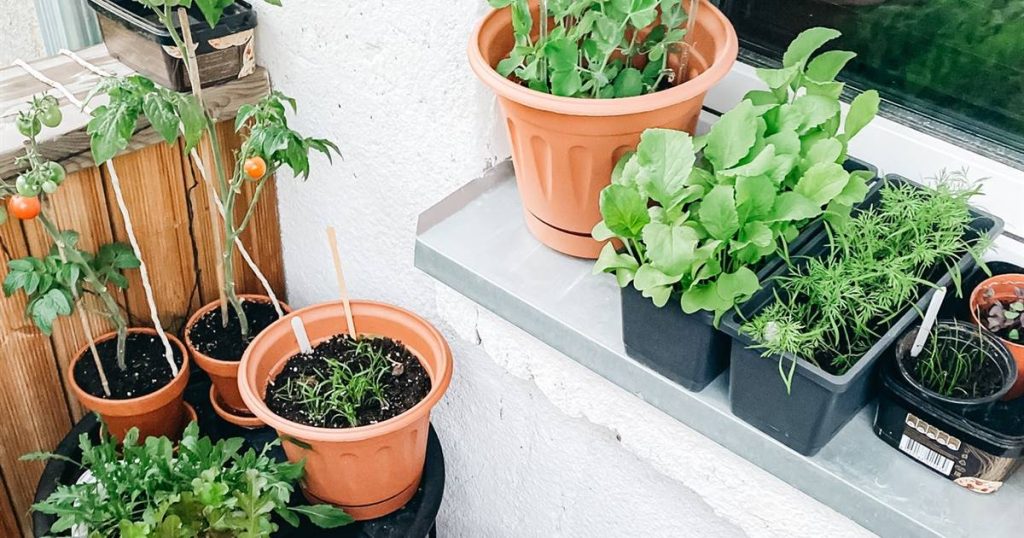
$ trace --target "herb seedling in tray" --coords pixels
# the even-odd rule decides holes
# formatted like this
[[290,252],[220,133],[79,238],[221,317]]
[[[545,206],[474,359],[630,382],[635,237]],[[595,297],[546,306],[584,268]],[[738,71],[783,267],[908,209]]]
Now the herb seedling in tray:
[[365,337],[353,338],[346,333],[332,338],[316,346],[312,353],[296,355],[289,360],[282,372],[273,379],[267,390],[266,403],[275,414],[292,421],[314,427],[345,428],[374,424],[399,415],[412,408],[427,395],[431,387],[430,378],[417,357],[401,343],[386,337]]

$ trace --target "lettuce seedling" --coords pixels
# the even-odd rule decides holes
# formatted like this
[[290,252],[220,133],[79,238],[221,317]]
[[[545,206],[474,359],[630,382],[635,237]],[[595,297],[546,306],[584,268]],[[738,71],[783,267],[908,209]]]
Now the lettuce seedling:
[[772,255],[788,256],[788,244],[814,219],[823,218],[838,225],[849,219],[852,206],[864,199],[872,173],[863,171],[847,172],[841,164],[846,160],[849,141],[876,116],[880,97],[873,89],[857,96],[843,121],[839,100],[843,85],[834,79],[855,53],[833,50],[812,57],[821,46],[841,35],[838,31],[817,27],[799,35],[788,48],[781,68],[757,70],[769,89],[752,91],[736,107],[722,116],[707,135],[697,137],[678,131],[651,128],[643,133],[636,152],[622,156],[613,173],[612,184],[601,192],[600,204],[603,220],[593,229],[593,238],[607,242],[593,271],[614,273],[621,288],[631,284],[661,308],[675,296],[685,313],[713,312],[716,325],[724,313],[750,298],[761,286],[755,271]]

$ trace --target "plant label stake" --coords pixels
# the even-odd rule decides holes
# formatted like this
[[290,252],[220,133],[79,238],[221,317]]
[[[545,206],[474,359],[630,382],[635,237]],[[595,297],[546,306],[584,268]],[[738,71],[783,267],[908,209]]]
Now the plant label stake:
[[311,354],[313,350],[302,320],[300,317],[294,317],[291,321],[291,325],[297,342],[302,354]]
[[948,291],[943,287],[936,290],[930,302],[923,321],[912,345],[910,355],[916,358],[920,353],[924,346],[938,315],[941,306]]
[[335,228],[328,226],[327,233],[337,280],[341,297],[344,307],[348,331],[353,339],[357,339],[358,337],[351,312],[351,307],[347,288],[342,268],[342,265]]
[[690,8],[687,12],[687,26],[682,47],[678,70],[676,74],[675,85],[683,84],[687,75],[691,49],[695,44],[693,40],[699,5],[699,0],[691,0],[690,4]]

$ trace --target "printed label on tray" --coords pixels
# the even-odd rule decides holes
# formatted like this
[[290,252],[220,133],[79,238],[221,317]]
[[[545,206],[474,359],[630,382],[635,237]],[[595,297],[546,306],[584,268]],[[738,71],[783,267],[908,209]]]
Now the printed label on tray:
[[952,480],[957,484],[967,489],[980,493],[993,493],[1001,487],[1005,478],[1019,464],[1018,460],[994,456],[961,440],[957,437],[941,430],[909,412],[904,421],[904,427],[899,446],[900,450],[927,466]]

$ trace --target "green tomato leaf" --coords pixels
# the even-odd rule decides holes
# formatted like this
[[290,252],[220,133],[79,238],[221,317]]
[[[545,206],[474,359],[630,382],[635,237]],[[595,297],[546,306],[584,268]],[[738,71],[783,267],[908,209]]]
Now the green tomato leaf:
[[644,228],[650,221],[646,201],[635,188],[613,184],[602,190],[600,197],[600,209],[604,223],[611,232],[620,237],[627,238],[635,238],[639,236]]
[[145,95],[143,99],[143,111],[152,126],[163,138],[168,143],[174,142],[178,136],[178,130],[179,120],[172,103],[165,99],[160,92],[153,92]]
[[713,188],[702,200],[698,214],[701,226],[715,239],[728,240],[738,231],[740,224],[735,200],[733,187],[725,185],[720,185]]

